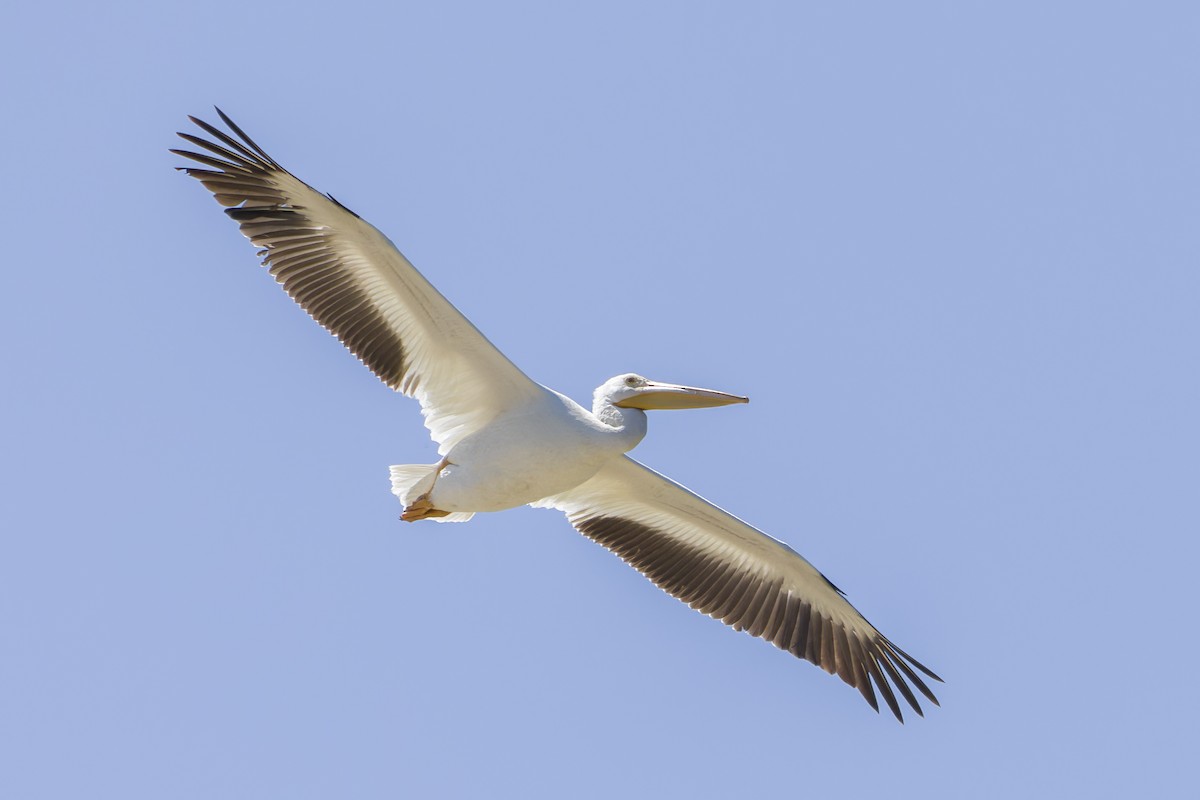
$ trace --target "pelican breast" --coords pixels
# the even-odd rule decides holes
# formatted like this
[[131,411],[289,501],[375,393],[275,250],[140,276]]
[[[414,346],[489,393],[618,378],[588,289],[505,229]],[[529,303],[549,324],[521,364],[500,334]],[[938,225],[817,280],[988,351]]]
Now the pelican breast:
[[547,388],[537,400],[500,414],[486,425],[466,436],[446,454],[448,464],[442,471],[431,497],[436,507],[448,511],[496,511],[530,503],[577,486],[592,477],[607,463],[630,449],[644,432],[607,425],[570,398]]

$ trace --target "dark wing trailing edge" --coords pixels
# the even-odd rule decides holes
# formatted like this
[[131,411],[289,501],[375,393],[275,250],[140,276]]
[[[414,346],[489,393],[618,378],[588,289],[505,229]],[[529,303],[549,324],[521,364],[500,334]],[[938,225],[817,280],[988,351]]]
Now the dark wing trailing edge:
[[666,478],[625,456],[579,487],[538,504],[563,510],[576,529],[616,554],[662,589],[697,610],[811,662],[858,689],[866,701],[878,712],[875,688],[899,721],[904,719],[892,686],[920,716],[924,714],[909,683],[936,706],[938,701],[917,671],[936,681],[942,679],[899,648],[872,626],[819,571],[790,548],[744,523]]
[[387,385],[421,401],[428,427],[444,453],[467,432],[482,426],[499,411],[530,399],[543,391],[514,366],[414,268],[384,235],[332,197],[321,194],[285,170],[218,108],[216,111],[233,135],[194,117],[189,117],[209,138],[181,132],[177,135],[206,152],[171,150],[203,166],[180,168],[205,186],[261,253],[263,263],[288,294],[325,328],[332,332]]

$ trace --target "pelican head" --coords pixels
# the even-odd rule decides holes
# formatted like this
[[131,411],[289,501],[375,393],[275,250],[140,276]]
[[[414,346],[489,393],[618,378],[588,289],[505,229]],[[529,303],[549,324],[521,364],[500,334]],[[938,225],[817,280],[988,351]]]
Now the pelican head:
[[613,405],[622,408],[634,408],[643,410],[664,409],[683,409],[713,407],[748,402],[748,398],[708,389],[651,381],[640,375],[629,373],[612,378],[603,385],[597,393]]

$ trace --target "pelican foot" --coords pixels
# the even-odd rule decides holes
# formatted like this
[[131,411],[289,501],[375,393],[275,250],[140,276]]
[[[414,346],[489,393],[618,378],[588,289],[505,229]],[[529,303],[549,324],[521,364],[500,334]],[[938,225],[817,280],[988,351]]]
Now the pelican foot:
[[434,508],[427,495],[422,495],[403,510],[400,519],[407,522],[414,522],[425,518],[442,517],[448,516],[450,512]]

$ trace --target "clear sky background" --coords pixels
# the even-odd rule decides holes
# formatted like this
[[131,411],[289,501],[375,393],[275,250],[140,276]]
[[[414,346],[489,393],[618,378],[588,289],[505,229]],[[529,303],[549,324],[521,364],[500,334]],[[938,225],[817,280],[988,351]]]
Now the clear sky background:
[[[0,30],[3,95],[3,486],[0,532],[0,796],[8,798],[785,797],[1183,797],[1195,792],[1200,408],[1200,12],[1196,3],[279,3],[136,4],[14,5]],[[685,608],[549,512],[522,508],[455,525],[400,524],[387,465],[435,460],[415,403],[388,391],[275,287],[231,222],[167,152],[189,113],[209,117],[216,102],[283,164],[380,226],[439,288],[532,377],[586,402],[597,383],[624,370],[750,395],[750,406],[655,415],[637,457],[796,547],[894,641],[945,677],[941,706],[901,726],[822,671]]]

